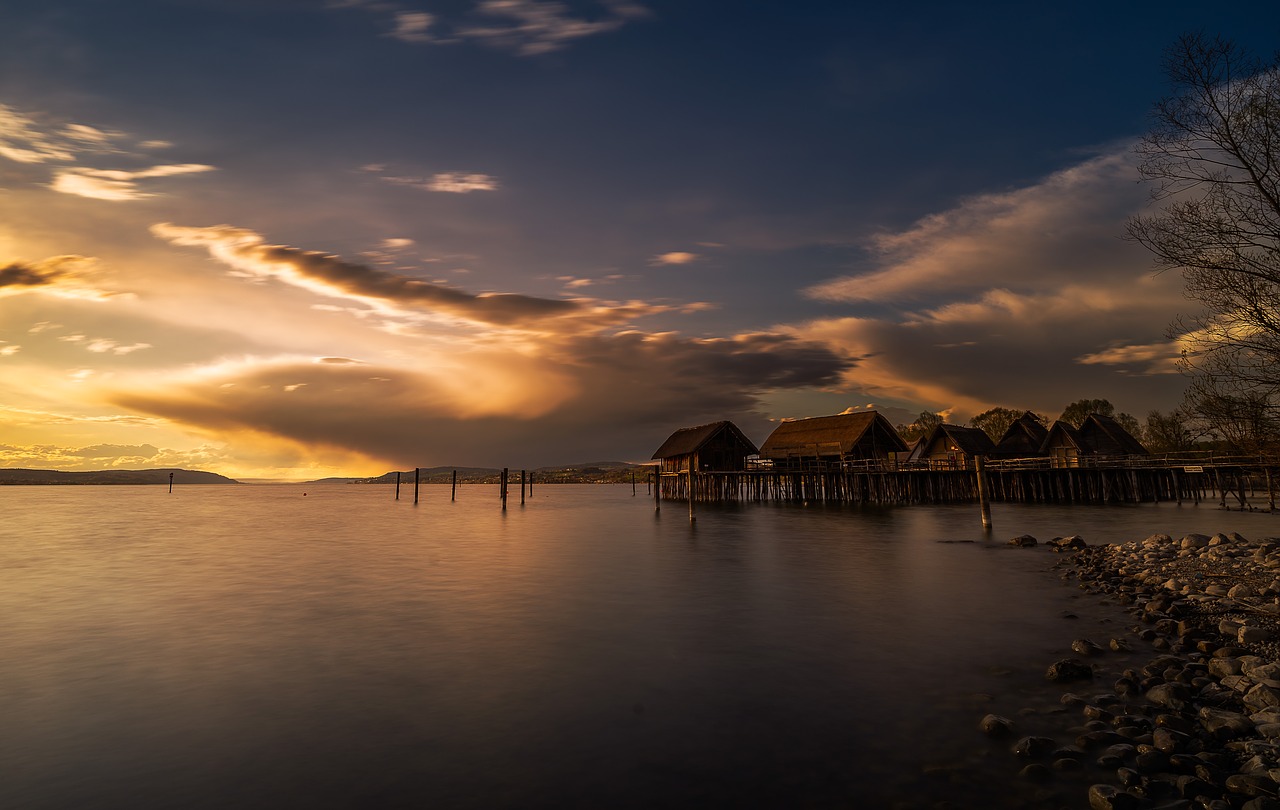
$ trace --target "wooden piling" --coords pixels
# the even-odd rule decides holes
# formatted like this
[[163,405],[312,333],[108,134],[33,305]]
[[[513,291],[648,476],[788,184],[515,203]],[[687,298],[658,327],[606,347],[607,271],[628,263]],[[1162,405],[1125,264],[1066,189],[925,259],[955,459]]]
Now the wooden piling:
[[694,505],[695,498],[694,487],[694,478],[695,474],[692,463],[688,470],[688,496],[689,520],[691,524],[695,522]]
[[507,505],[507,495],[509,471],[508,468],[503,468],[501,475],[500,488],[500,498],[502,510],[505,510]]
[[526,471],[522,469],[520,474],[521,488],[521,497],[520,502],[522,506],[525,505],[526,472]]
[[397,502],[400,498],[401,474],[398,470],[396,473],[395,494],[395,499]]
[[415,467],[414,486],[414,504],[417,505],[419,501],[420,468]]
[[635,473],[633,470],[631,473],[631,482],[633,493],[633,498],[637,493]]
[[168,493],[172,493],[173,489],[174,473],[170,471],[169,476],[169,480]]
[[451,501],[456,501],[457,477],[457,470],[453,470],[452,475]]
[[653,478],[653,492],[655,503],[655,511],[660,511],[661,495],[661,467],[654,469]]
[[985,470],[985,458],[978,455],[975,459],[975,472],[977,489],[980,505],[982,525],[985,532],[990,533],[992,529],[990,502]]

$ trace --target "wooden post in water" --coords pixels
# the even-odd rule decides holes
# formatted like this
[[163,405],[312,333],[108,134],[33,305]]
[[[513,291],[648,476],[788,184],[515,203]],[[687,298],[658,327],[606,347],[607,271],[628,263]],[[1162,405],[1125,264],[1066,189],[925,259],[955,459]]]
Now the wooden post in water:
[[695,522],[694,505],[694,483],[695,471],[691,462],[688,472],[688,490],[689,520],[691,524]]
[[533,491],[533,484],[534,478],[533,471],[530,471],[528,477],[528,488],[529,496],[532,497]]
[[1272,474],[1270,467],[1266,467],[1265,470],[1265,476],[1268,494],[1269,511],[1274,512],[1275,510],[1275,490],[1274,490]]
[[168,492],[172,494],[173,488],[174,473],[170,471],[169,476],[169,483]]
[[502,509],[506,509],[509,469],[504,467],[501,474],[500,489],[500,497]]
[[635,474],[633,470],[631,473],[631,481],[633,492],[633,498],[637,494]]
[[401,473],[397,471],[396,474],[395,499],[397,502],[400,498]]
[[420,468],[415,467],[414,488],[414,505],[418,504],[419,500],[420,469]]
[[457,471],[453,469],[452,478],[451,501],[456,501],[457,477]]
[[981,518],[984,531],[990,533],[992,529],[992,525],[989,496],[985,472],[985,458],[981,456],[976,456],[975,461],[976,478],[981,512]]
[[526,470],[521,469],[521,500],[520,502],[522,506],[525,505]]
[[660,487],[661,483],[660,478],[662,466],[658,465],[653,472],[653,492],[655,503],[655,511],[660,511],[660,504],[661,498]]

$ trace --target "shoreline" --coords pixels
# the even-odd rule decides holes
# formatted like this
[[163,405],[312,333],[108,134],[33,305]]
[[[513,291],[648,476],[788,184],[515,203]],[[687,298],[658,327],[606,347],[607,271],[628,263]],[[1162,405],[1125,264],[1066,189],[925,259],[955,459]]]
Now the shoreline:
[[1062,690],[1057,706],[1023,708],[1013,718],[988,713],[978,725],[996,750],[1005,746],[1019,790],[1030,790],[1034,806],[1110,808],[1192,808],[1280,810],[1280,552],[1280,539],[1249,539],[1232,533],[1212,535],[1153,535],[1141,541],[1080,547],[1053,565],[1065,583],[1073,583],[1104,605],[1117,605],[1135,622],[1110,639],[1076,638],[1062,659],[1046,663],[1046,682]]

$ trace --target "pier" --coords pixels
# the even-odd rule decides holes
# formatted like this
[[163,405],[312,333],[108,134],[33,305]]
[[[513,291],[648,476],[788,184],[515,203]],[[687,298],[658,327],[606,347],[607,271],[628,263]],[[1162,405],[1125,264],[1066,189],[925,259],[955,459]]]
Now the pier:
[[979,475],[992,502],[1078,504],[1185,502],[1212,502],[1223,508],[1275,511],[1275,482],[1280,471],[1280,457],[1142,457],[1081,460],[1073,466],[1053,466],[1050,459],[987,460],[981,472],[975,462],[943,467],[862,460],[779,470],[760,463],[738,471],[658,472],[658,498],[674,500],[701,502],[805,502],[895,505],[979,502]]

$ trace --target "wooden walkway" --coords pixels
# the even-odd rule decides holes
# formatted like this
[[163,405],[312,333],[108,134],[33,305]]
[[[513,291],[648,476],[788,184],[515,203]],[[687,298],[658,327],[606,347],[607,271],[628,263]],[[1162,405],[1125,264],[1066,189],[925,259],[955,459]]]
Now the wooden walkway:
[[[1276,466],[1233,464],[1166,466],[1129,465],[1053,468],[988,467],[984,472],[991,502],[1085,504],[1161,502],[1215,502],[1225,508],[1275,510],[1275,481],[1280,481],[1280,462]],[[972,469],[862,469],[846,468],[798,471],[756,470],[729,472],[685,472],[661,474],[655,498],[688,501],[691,483],[695,502],[746,501],[813,502],[892,505],[978,502],[978,473]]]

